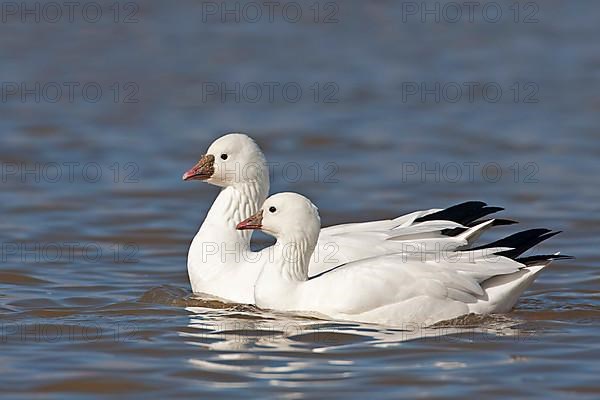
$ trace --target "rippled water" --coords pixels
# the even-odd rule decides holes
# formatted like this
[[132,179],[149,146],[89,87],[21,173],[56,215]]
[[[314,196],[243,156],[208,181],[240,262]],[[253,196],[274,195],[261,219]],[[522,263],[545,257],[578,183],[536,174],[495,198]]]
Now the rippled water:
[[[77,398],[117,394],[131,397],[213,395],[232,397],[321,397],[326,395],[396,397],[535,396],[544,398],[597,397],[600,349],[598,275],[600,118],[600,28],[595,17],[600,10],[599,2],[537,2],[537,12],[520,2],[517,23],[510,2],[495,2],[505,12],[496,24],[481,17],[450,23],[444,14],[439,23],[404,13],[401,1],[318,3],[320,13],[315,24],[311,2],[296,3],[304,12],[301,21],[294,24],[275,14],[274,21],[223,23],[206,8],[223,3],[143,1],[133,8],[122,2],[116,24],[110,2],[100,2],[104,16],[94,24],[75,14],[74,23],[25,20],[3,13],[0,39],[3,98],[0,113],[2,176],[2,263],[0,267],[0,388],[9,398]],[[474,199],[505,207],[503,216],[521,221],[520,228],[546,227],[565,231],[535,250],[559,251],[578,258],[554,264],[536,282],[509,315],[468,317],[429,329],[395,330],[377,326],[310,319],[197,298],[190,293],[186,269],[187,247],[218,190],[202,183],[181,181],[181,177],[216,136],[231,130],[244,130],[256,138],[273,163],[273,191],[293,190],[308,195],[319,206],[324,224],[373,219]],[[497,102],[479,88],[472,99],[408,93],[423,83],[434,88],[437,81],[448,90],[472,82],[501,88],[503,95]],[[248,92],[267,81],[302,88],[302,97],[294,102],[276,90],[274,101]],[[53,103],[50,82],[65,88],[69,81],[103,90],[96,102],[80,90]],[[249,91],[239,95],[208,95],[215,84],[234,88],[237,81]],[[37,81],[48,91],[39,95],[11,94],[15,84],[34,88]],[[490,241],[515,228],[506,226],[484,237]],[[533,10],[538,23],[522,23]],[[326,15],[339,22],[324,23]]]

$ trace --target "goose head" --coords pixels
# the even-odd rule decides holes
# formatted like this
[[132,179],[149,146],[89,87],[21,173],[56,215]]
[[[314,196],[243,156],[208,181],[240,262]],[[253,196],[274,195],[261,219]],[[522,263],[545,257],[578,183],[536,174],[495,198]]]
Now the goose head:
[[191,180],[201,180],[220,187],[236,186],[251,183],[269,184],[268,169],[264,155],[258,145],[247,135],[240,133],[230,133],[215,140],[209,147],[206,152],[194,166],[183,175],[182,179],[186,181]]
[[255,214],[237,225],[236,229],[241,230],[251,229],[260,230],[274,237],[279,241],[283,239],[290,241],[306,241],[313,246],[317,243],[320,230],[320,219],[317,207],[308,199],[300,194],[288,192],[286,193],[279,193],[267,198],[260,210]]

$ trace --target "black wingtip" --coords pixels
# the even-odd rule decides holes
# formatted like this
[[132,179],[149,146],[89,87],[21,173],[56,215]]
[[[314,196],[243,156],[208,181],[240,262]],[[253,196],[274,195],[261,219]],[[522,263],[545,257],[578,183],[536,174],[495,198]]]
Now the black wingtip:
[[492,226],[501,226],[517,224],[520,222],[508,219],[494,219],[494,221],[492,224]]
[[526,257],[519,257],[514,260],[518,262],[527,266],[531,266],[537,264],[541,262],[545,262],[557,260],[562,260],[575,259],[575,256],[556,254],[551,255],[538,255]]
[[491,243],[474,248],[471,250],[477,250],[498,247],[509,247],[513,249],[509,250],[503,251],[496,254],[515,259],[528,250],[540,243],[562,232],[560,231],[551,232],[551,230],[543,228],[537,228],[519,232]]
[[502,207],[492,207],[481,201],[469,201],[452,206],[440,211],[416,219],[415,222],[423,222],[437,220],[444,220],[456,222],[466,226],[475,221],[487,215],[504,210]]

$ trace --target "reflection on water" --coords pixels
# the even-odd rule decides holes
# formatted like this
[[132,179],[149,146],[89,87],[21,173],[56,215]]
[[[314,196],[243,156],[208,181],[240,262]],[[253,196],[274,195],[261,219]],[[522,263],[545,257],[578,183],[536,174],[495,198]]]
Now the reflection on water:
[[[306,12],[301,22],[203,22],[203,2],[140,1],[135,23],[113,23],[112,2],[101,0],[106,15],[99,23],[23,23],[11,15],[0,27],[3,90],[13,83],[35,89],[35,83],[97,83],[104,95],[94,103],[81,94],[52,103],[45,94],[37,101],[4,91],[0,107],[1,138],[0,388],[8,398],[80,398],[110,394],[132,397],[325,397],[493,397],[534,396],[546,398],[597,397],[599,300],[598,254],[600,187],[598,180],[599,139],[598,2],[540,1],[535,23],[514,22],[514,1],[496,1],[505,11],[500,21],[421,23],[418,15],[403,23],[401,2],[340,2],[335,23],[324,23],[325,3],[315,24],[311,1],[298,2]],[[419,209],[445,206],[465,200],[480,200],[507,208],[501,216],[520,221],[519,228],[547,227],[564,232],[536,249],[541,253],[558,250],[578,258],[551,265],[508,315],[464,318],[427,329],[407,325],[404,330],[276,313],[190,295],[186,267],[187,248],[218,190],[198,182],[181,182],[181,176],[218,134],[242,129],[256,138],[273,164],[273,191],[300,191],[318,204],[325,225],[389,217]],[[225,83],[227,88],[265,82],[296,83],[304,90],[300,101],[259,99],[207,96],[205,84]],[[502,99],[492,103],[481,90],[456,102],[404,93],[424,82],[430,89],[437,83],[493,82],[503,89]],[[515,227],[500,227],[482,239],[492,241]],[[534,83],[536,102],[523,102],[528,83]],[[290,163],[301,172],[291,176]],[[130,94],[139,102],[124,102]]]
[[[247,383],[240,383],[235,387],[251,387],[253,379],[268,380],[269,385],[301,388],[309,382],[335,382],[360,377],[360,368],[355,356],[381,355],[405,352],[408,341],[418,341],[420,345],[450,346],[476,342],[493,343],[499,340],[521,342],[534,341],[535,330],[524,325],[522,321],[505,316],[468,316],[429,328],[413,326],[402,329],[391,329],[380,326],[330,321],[318,321],[286,314],[262,311],[250,306],[240,306],[214,309],[210,300],[207,304],[185,307],[190,313],[190,322],[186,329],[178,334],[189,344],[211,352],[208,358],[202,351],[197,358],[191,351],[189,363],[206,374],[237,377],[231,379],[248,379]],[[440,360],[435,362],[434,367],[441,370],[457,370],[468,366],[465,362]],[[215,388],[222,387],[221,381],[211,383]],[[203,302],[196,298],[191,303]]]
[[311,346],[311,351],[321,353],[339,350],[344,347],[352,347],[357,344],[368,344],[377,347],[390,347],[412,340],[455,341],[457,334],[462,338],[487,335],[491,337],[512,336],[522,339],[532,335],[533,331],[525,329],[519,326],[522,322],[510,319],[505,316],[477,316],[473,315],[457,320],[443,322],[434,327],[419,326],[415,324],[393,329],[375,325],[366,325],[344,322],[307,320],[298,318],[294,319],[289,315],[281,314],[270,315],[263,310],[239,312],[215,313],[213,308],[189,307],[185,309],[196,315],[190,318],[190,332],[182,332],[182,336],[194,338],[193,344],[221,350],[250,350],[257,347],[269,347],[279,350],[292,350],[295,345],[306,344]]

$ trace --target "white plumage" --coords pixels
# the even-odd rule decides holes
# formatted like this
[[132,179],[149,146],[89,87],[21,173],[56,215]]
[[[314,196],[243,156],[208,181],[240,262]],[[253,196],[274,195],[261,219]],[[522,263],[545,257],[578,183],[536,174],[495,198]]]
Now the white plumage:
[[[308,279],[308,260],[322,233],[317,210],[307,198],[294,193],[281,193],[270,197],[256,215],[237,225],[241,229],[260,229],[277,238],[277,243],[270,249],[275,257],[264,264],[255,286],[256,306],[278,310],[317,313],[330,318],[399,326],[417,325],[424,326],[470,313],[484,314],[510,311],[524,290],[530,285],[541,270],[550,263],[550,259],[544,259],[530,266],[497,254],[509,250],[505,247],[453,252],[432,260],[424,259],[421,254],[397,254],[377,256],[353,261],[312,278]],[[331,228],[349,232],[353,226]]]
[[[208,148],[207,153],[198,164],[184,175],[184,180],[199,179],[222,188],[191,244],[188,255],[188,272],[193,291],[209,294],[239,303],[254,303],[254,283],[264,264],[269,258],[269,252],[254,253],[250,248],[250,233],[234,229],[237,223],[257,212],[268,195],[269,187],[269,176],[264,154],[252,139],[242,134],[228,134],[218,139]],[[433,220],[417,222],[419,218],[437,213],[439,208],[411,213],[391,220],[346,224],[323,228],[319,237],[315,252],[309,263],[308,274],[313,276],[345,263],[370,257],[403,252],[439,252],[465,248],[480,235],[482,231],[491,226],[493,221],[483,222],[455,236],[442,235],[444,229],[464,228],[460,223],[446,220]]]

